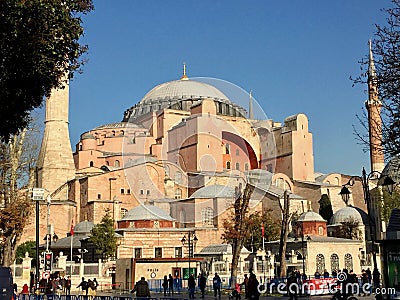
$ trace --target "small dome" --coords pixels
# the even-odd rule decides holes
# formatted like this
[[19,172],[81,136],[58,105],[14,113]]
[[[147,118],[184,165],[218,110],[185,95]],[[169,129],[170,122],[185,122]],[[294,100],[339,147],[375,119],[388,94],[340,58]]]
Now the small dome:
[[233,187],[221,185],[210,185],[199,189],[193,193],[190,197],[191,198],[231,198],[234,196],[235,190]]
[[81,135],[81,140],[88,139],[95,139],[95,136],[89,132],[87,132]]
[[94,226],[95,226],[93,222],[85,221],[78,223],[74,228],[74,233],[78,233],[83,234],[90,233],[90,232]]
[[359,225],[363,225],[368,224],[368,215],[362,210],[356,207],[351,206],[347,206],[343,208],[334,213],[329,222],[330,225],[335,225],[340,224],[349,220],[350,219],[352,219],[359,222]]
[[299,216],[298,221],[303,222],[321,222],[325,222],[327,221],[323,219],[322,216],[315,212],[311,211],[308,211],[304,213]]
[[395,156],[387,163],[383,171],[382,170],[382,175],[387,175],[391,177],[396,183],[400,182],[400,156]]
[[163,220],[172,221],[176,220],[174,219],[166,212],[162,209],[153,205],[140,205],[136,207],[127,212],[125,215],[122,219],[124,221],[149,220]]

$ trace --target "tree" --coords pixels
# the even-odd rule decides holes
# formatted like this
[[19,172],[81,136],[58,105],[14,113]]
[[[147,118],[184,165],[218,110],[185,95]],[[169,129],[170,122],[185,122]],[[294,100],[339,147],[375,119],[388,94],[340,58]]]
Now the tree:
[[223,221],[223,225],[224,231],[222,235],[223,240],[232,245],[232,257],[231,278],[230,282],[231,286],[235,286],[237,278],[237,268],[241,251],[243,247],[245,240],[249,238],[250,234],[249,230],[246,226],[246,220],[248,217],[249,202],[255,187],[247,183],[242,194],[241,190],[241,186],[235,188],[235,200],[231,209],[230,215]]
[[32,266],[36,265],[35,264],[36,252],[36,242],[34,241],[26,241],[18,246],[16,250],[16,256],[15,254],[16,261],[18,264],[22,263],[23,258],[24,258],[26,253],[28,253],[29,257],[34,258],[32,261]]
[[97,254],[100,254],[103,260],[115,255],[117,248],[117,239],[115,235],[114,226],[114,220],[111,218],[109,210],[106,210],[106,214],[102,218],[101,222],[93,227],[90,233],[89,240],[94,246]]
[[383,190],[383,204],[381,210],[381,216],[382,220],[386,222],[386,225],[389,221],[389,220],[391,213],[394,208],[399,208],[400,206],[400,195],[398,191],[394,190],[391,196],[384,188]]
[[30,120],[29,115],[31,111],[41,105],[44,98],[49,96],[52,88],[62,86],[66,73],[71,79],[74,71],[78,70],[83,62],[80,57],[88,48],[79,44],[78,40],[83,34],[82,22],[79,14],[89,12],[93,7],[91,0],[65,0],[61,1],[47,0],[2,0],[0,4],[0,100],[2,107],[0,114],[0,139],[6,140],[27,126]]
[[361,239],[362,232],[361,231],[359,225],[360,227],[359,221],[353,218],[354,217],[349,217],[341,222],[341,224],[340,228],[338,232],[338,236],[337,237],[348,239]]
[[256,251],[257,250],[262,249],[262,227],[264,227],[264,241],[270,241],[279,239],[279,235],[280,231],[279,223],[272,215],[272,210],[267,210],[262,212],[255,212],[251,214],[244,220],[245,226],[249,231],[245,240],[244,245],[247,249]]
[[[400,154],[400,66],[398,62],[400,61],[400,0],[392,0],[393,7],[382,10],[387,13],[387,24],[383,25],[376,25],[376,30],[372,45],[372,49],[376,71],[375,80],[379,90],[379,98],[382,103],[382,146],[384,147],[385,153],[388,157]],[[360,83],[365,84],[368,79],[368,60],[364,59],[360,62],[362,70],[362,75],[352,80],[356,83]],[[365,111],[363,116],[359,118],[367,134],[363,134],[358,132],[356,134],[364,144],[369,145],[369,140],[368,135],[369,129]],[[375,124],[371,124],[373,129]],[[380,128],[376,128],[378,133]]]
[[36,162],[38,147],[35,131],[24,129],[17,135],[13,135],[8,142],[0,143],[0,234],[3,238],[3,242],[0,249],[0,261],[3,266],[7,266],[11,265],[15,258],[15,252],[25,226],[29,220],[29,217],[32,211],[32,203],[29,191],[33,186],[34,180],[34,167]]
[[320,207],[319,208],[319,213],[325,220],[329,222],[333,214],[333,211],[331,202],[328,195],[327,194],[323,194],[321,197],[321,198],[318,203],[319,203]]

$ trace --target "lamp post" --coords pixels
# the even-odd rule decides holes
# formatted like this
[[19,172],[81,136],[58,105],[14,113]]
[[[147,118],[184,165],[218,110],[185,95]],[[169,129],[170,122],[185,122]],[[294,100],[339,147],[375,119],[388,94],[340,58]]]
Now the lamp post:
[[191,269],[190,267],[191,261],[191,257],[193,257],[193,249],[196,244],[198,240],[198,239],[196,236],[194,231],[189,231],[187,234],[187,238],[185,234],[181,240],[181,241],[184,247],[185,246],[187,242],[188,250],[188,262],[189,268],[188,275],[190,278],[191,273]]
[[[375,289],[380,287],[380,273],[377,266],[377,261],[375,245],[376,241],[375,231],[376,227],[375,220],[372,219],[371,214],[372,213],[371,206],[371,200],[369,186],[369,181],[372,179],[377,179],[379,174],[378,186],[379,185],[388,187],[388,193],[392,194],[395,182],[387,175],[383,175],[377,171],[373,171],[367,175],[364,167],[362,170],[362,176],[352,176],[346,184],[342,188],[339,194],[342,196],[343,201],[347,204],[350,196],[350,191],[346,186],[353,186],[355,182],[354,180],[357,179],[361,181],[364,195],[364,199],[366,204],[369,218],[369,225],[371,242],[373,261],[373,284]],[[377,295],[377,297],[382,298]]]

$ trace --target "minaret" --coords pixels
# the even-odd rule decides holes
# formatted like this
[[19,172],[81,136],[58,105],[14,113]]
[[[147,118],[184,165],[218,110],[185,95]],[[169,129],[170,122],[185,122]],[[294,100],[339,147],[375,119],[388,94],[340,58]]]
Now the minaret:
[[370,155],[371,171],[376,171],[381,172],[384,168],[384,154],[382,144],[382,131],[381,108],[382,104],[378,96],[378,85],[372,50],[371,41],[369,41],[369,58],[368,81],[368,93],[369,97],[365,104],[368,114],[369,135],[370,151]]
[[51,194],[57,190],[59,190],[52,199],[64,200],[68,200],[67,188],[61,188],[67,182],[75,177],[75,169],[69,135],[68,124],[69,94],[69,83],[67,82],[63,88],[53,89],[50,96],[46,100],[46,105],[45,128],[41,147],[38,160],[38,186],[44,188]]
[[252,95],[252,91],[250,91],[249,96],[249,119],[252,120],[254,119],[253,105],[252,101],[253,103]]

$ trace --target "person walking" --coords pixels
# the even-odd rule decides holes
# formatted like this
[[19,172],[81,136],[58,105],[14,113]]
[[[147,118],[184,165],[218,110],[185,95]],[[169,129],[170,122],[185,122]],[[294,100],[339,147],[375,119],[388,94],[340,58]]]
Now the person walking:
[[297,300],[298,298],[298,282],[296,277],[293,271],[287,279],[287,291],[290,300]]
[[205,296],[205,291],[207,278],[205,277],[204,273],[201,273],[199,281],[199,287],[201,291],[201,298],[204,298]]
[[65,284],[65,289],[66,289],[65,291],[66,295],[70,295],[71,286],[72,284],[70,276],[68,274]]
[[174,280],[171,274],[169,274],[168,281],[168,295],[170,296],[174,294]]
[[134,289],[131,290],[131,293],[135,293],[136,291],[136,297],[150,297],[150,293],[149,286],[146,280],[145,281],[145,277],[141,277],[141,280],[135,283]]
[[168,279],[167,275],[164,275],[164,277],[162,285],[164,292],[164,296],[167,296],[168,284]]
[[254,300],[258,300],[260,295],[259,291],[258,290],[259,283],[254,273],[251,273],[249,278],[248,285],[248,290],[249,299]]
[[188,281],[188,285],[189,299],[191,299],[195,298],[194,296],[195,288],[196,284],[195,279],[193,274],[192,273],[189,277]]
[[88,295],[88,282],[84,279],[86,278],[82,277],[82,281],[80,283],[77,287],[77,288],[81,287],[82,291],[82,293],[85,293],[85,295]]
[[248,293],[248,283],[249,279],[247,274],[244,274],[244,280],[242,284],[244,286],[245,292],[245,299],[248,299],[249,298]]
[[218,294],[218,298],[221,299],[221,279],[218,274],[219,273],[215,273],[215,275],[213,279],[213,283],[214,295],[215,299],[217,298],[217,294]]

